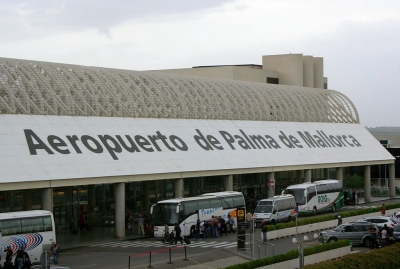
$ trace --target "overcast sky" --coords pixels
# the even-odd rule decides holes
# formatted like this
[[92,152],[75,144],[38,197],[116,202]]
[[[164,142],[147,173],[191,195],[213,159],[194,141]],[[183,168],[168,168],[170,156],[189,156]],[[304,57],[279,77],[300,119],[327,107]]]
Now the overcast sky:
[[202,65],[262,64],[262,55],[300,53],[324,58],[324,76],[328,77],[329,88],[344,93],[356,104],[362,125],[371,127],[384,126],[400,126],[400,1],[343,0],[235,0],[145,0],[116,0],[112,1],[100,0],[15,0],[0,2],[0,22],[1,28],[0,57],[25,59],[135,70],[186,68]]

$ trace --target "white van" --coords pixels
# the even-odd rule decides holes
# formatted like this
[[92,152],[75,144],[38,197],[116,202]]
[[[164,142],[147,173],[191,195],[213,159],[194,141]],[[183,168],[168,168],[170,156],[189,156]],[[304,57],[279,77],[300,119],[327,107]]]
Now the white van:
[[284,195],[280,195],[272,197],[267,199],[263,199],[259,201],[253,215],[253,219],[255,222],[256,227],[261,227],[261,221],[264,220],[269,224],[275,224],[278,222],[285,222],[294,221],[296,216],[294,211],[296,203],[293,195],[288,194]]

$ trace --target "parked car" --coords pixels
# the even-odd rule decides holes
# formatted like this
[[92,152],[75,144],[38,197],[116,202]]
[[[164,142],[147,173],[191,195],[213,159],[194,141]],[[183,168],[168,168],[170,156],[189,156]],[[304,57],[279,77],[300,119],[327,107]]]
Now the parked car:
[[395,225],[397,225],[397,221],[391,217],[379,216],[373,216],[371,217],[366,217],[358,219],[357,222],[369,222],[375,224],[379,227],[379,230],[381,230],[384,226],[385,223],[387,226],[388,227],[394,228]]
[[[340,225],[334,229],[320,232],[318,238],[320,242],[335,242],[341,239],[347,239],[352,240],[353,244],[357,244],[361,245],[362,244],[368,247],[370,242],[370,235],[369,230],[372,224],[374,225],[376,230],[379,230],[378,226],[369,222],[363,222],[353,222]],[[380,246],[380,238],[378,235],[378,241]]]
[[396,225],[393,229],[393,234],[395,244],[396,243],[400,242],[400,225]]

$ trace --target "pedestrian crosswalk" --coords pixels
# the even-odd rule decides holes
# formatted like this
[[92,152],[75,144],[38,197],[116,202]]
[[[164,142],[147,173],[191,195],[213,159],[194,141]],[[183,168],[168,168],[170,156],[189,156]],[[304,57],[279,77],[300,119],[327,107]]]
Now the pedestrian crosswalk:
[[[160,241],[113,241],[115,242],[110,242],[92,245],[89,246],[91,247],[114,248],[121,248],[144,247],[163,247],[180,246],[180,242],[178,241],[177,245],[173,245],[165,244]],[[237,242],[222,242],[203,240],[198,241],[191,241],[191,244],[183,244],[187,247],[194,248],[228,248],[237,246]]]

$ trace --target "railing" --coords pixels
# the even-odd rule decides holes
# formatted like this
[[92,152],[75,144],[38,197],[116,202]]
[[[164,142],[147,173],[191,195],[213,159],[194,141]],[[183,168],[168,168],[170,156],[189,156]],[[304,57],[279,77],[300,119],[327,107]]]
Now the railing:
[[[135,257],[136,258],[146,256],[148,255],[149,257],[149,266],[146,267],[148,268],[154,268],[152,265],[152,254],[157,254],[161,253],[168,252],[169,258],[169,262],[166,263],[169,264],[173,264],[172,259],[172,251],[175,250],[184,248],[184,261],[188,261],[189,260],[187,257],[187,250],[186,245],[184,246],[177,246],[172,248],[168,248],[155,251],[146,252],[133,255],[131,255],[129,256],[128,265],[128,269],[132,268],[131,267],[131,258],[133,261]],[[162,268],[163,266],[159,267]]]

